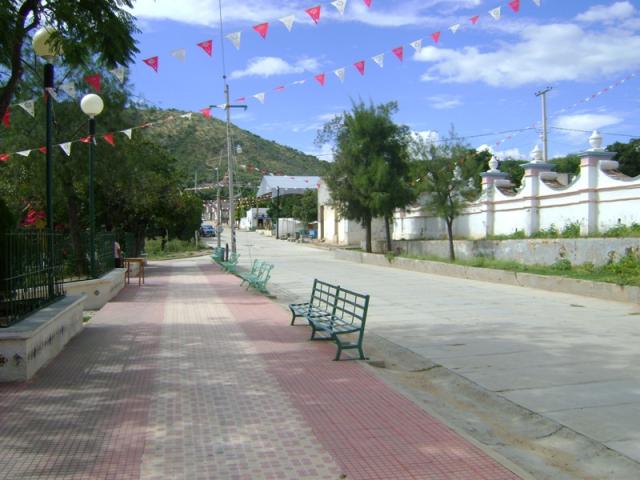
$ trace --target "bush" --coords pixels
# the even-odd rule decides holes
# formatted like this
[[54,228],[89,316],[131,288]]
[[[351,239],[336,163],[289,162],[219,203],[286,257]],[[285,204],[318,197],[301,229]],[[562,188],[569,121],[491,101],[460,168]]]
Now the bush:
[[576,238],[580,237],[581,226],[580,223],[576,221],[568,224],[563,227],[561,234],[562,238]]
[[186,241],[177,239],[169,240],[164,246],[164,251],[162,248],[162,239],[148,239],[145,244],[146,253],[151,256],[164,256],[178,253],[191,252],[207,248],[204,244],[200,243],[200,245],[196,248],[193,240]]

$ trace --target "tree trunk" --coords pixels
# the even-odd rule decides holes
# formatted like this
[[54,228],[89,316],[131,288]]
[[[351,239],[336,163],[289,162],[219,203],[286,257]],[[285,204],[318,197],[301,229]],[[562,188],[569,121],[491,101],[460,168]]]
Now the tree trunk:
[[366,218],[365,220],[366,238],[366,252],[371,254],[372,250],[372,219],[370,218]]
[[390,219],[388,215],[385,215],[384,219],[385,225],[386,247],[386,252],[392,252],[392,244],[390,226]]
[[447,225],[447,229],[449,244],[449,258],[451,261],[455,261],[455,255],[453,239],[453,231],[452,227],[453,223],[453,219],[451,218],[447,218],[446,221]]

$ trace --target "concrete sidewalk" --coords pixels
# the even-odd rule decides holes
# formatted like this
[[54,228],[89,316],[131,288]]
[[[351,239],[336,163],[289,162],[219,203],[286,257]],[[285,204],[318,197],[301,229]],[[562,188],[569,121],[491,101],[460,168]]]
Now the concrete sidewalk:
[[290,327],[287,313],[272,301],[241,289],[237,277],[223,274],[205,258],[150,265],[145,286],[131,285],[93,317],[87,326],[50,365],[42,370],[28,384],[0,385],[0,478],[7,479],[307,479],[512,479],[518,477],[508,468],[394,391],[358,362],[333,362],[334,346],[323,342],[308,342],[306,327]]
[[[372,295],[367,330],[440,365],[527,411],[536,413],[632,460],[628,463],[638,474],[619,478],[640,478],[640,401],[640,350],[638,346],[640,306],[566,294],[435,275],[337,260],[331,251],[265,237],[255,233],[239,232],[238,241],[241,263],[247,266],[252,258],[267,259],[276,265],[269,285],[282,302],[307,299],[315,277]],[[586,460],[580,455],[573,460],[578,464]]]

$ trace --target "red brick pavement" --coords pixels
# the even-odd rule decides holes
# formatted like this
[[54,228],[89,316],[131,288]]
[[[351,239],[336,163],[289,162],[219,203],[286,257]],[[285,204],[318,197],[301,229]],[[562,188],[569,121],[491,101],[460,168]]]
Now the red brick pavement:
[[238,288],[238,278],[223,274],[214,267],[202,267],[215,295],[225,303],[266,363],[268,372],[275,377],[311,426],[319,441],[333,456],[350,480],[407,479],[448,479],[491,480],[514,479],[518,477],[475,446],[393,390],[357,362],[348,361],[334,362],[335,346],[325,342],[307,342],[309,333],[307,327],[290,327],[288,314],[279,306],[259,295],[248,295]]
[[159,346],[168,281],[167,270],[159,267],[144,287],[127,287],[116,299],[105,306],[82,332],[72,340],[58,357],[26,384],[0,384],[0,479],[138,479],[144,447],[148,412],[151,401],[151,387],[156,371],[156,354]]

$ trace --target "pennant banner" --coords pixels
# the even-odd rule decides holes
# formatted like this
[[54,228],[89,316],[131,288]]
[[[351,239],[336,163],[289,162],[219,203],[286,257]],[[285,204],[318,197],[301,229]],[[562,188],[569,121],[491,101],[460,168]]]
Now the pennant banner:
[[305,11],[317,25],[318,21],[319,23],[321,12],[321,6],[320,5],[313,7],[305,10]]
[[437,31],[439,32],[433,32],[431,36],[433,40],[436,44],[438,43],[441,35],[441,32]]
[[325,78],[326,78],[324,73],[320,74],[319,74],[314,77],[322,87],[325,83]]
[[75,98],[77,93],[75,83],[71,82],[63,83],[60,87],[69,97],[74,98]]
[[49,87],[45,89],[47,93],[54,101],[59,102],[59,99],[57,93],[55,89],[51,87]]
[[370,8],[372,4],[372,0],[364,0],[365,5]]
[[519,13],[520,7],[520,0],[513,0],[509,2],[509,5],[511,8],[515,13]]
[[213,42],[212,40],[208,40],[198,43],[197,46],[200,47],[208,56],[212,57],[213,46]]
[[241,33],[239,30],[238,32],[234,32],[227,35],[226,36],[227,39],[231,41],[235,48],[238,50],[240,49],[241,37]]
[[210,118],[211,116],[211,108],[209,107],[201,109],[200,110],[200,111],[205,118]]
[[111,133],[107,133],[103,135],[103,139],[108,143],[113,146],[115,146],[115,144],[114,135]]
[[372,58],[374,62],[382,68],[384,67],[384,54],[382,53],[372,57]]
[[400,47],[399,47],[392,49],[393,54],[398,58],[401,63],[403,60],[404,50],[402,46]]
[[32,150],[25,150],[21,151],[15,152],[19,155],[24,157],[28,157],[30,154]]
[[262,104],[264,104],[266,94],[263,92],[262,92],[254,95],[252,96],[255,98]]
[[10,108],[7,108],[3,116],[2,121],[3,125],[7,128],[10,128],[10,124],[11,110]]
[[449,27],[449,30],[454,34],[458,31],[461,25],[460,24],[456,24]]
[[172,56],[177,59],[181,62],[185,61],[186,54],[186,50],[183,48],[175,50],[174,50],[169,54]]
[[290,16],[283,17],[278,20],[282,22],[289,32],[291,32],[295,20],[295,16],[293,15],[288,15]]
[[93,75],[89,75],[84,78],[85,82],[89,84],[97,93],[100,93],[101,89],[101,75],[99,74],[95,74]]
[[131,140],[132,136],[132,128],[130,128],[128,129],[123,130],[120,132],[124,134],[128,137],[127,138]]
[[362,76],[363,75],[365,74],[365,61],[363,60],[361,60],[355,63],[354,62],[354,66]]
[[34,117],[35,109],[35,103],[33,100],[30,100],[19,103],[18,105],[23,109],[32,117]]
[[336,0],[330,3],[337,9],[340,14],[340,15],[344,15],[344,13],[346,6],[346,0]]
[[59,145],[60,147],[67,156],[70,156],[71,152],[71,147],[72,143],[71,142],[67,142]]
[[346,69],[344,67],[334,70],[334,73],[340,80],[342,84],[344,81]]
[[498,7],[490,11],[489,12],[489,13],[496,21],[500,19],[501,15],[501,7]]
[[253,29],[264,39],[266,39],[269,27],[269,23],[264,23],[257,25],[253,26]]
[[476,16],[471,17],[470,20],[473,25],[477,24],[478,21],[480,17],[476,15]]
[[418,53],[420,53],[423,47],[422,46],[422,39],[418,39],[410,43],[410,46],[414,48],[414,50]]
[[153,69],[156,73],[158,72],[159,62],[159,58],[158,56],[154,56],[143,60],[143,62]]
[[126,69],[125,67],[119,67],[112,70],[111,69],[111,73],[121,82],[119,83],[124,83],[125,79]]

